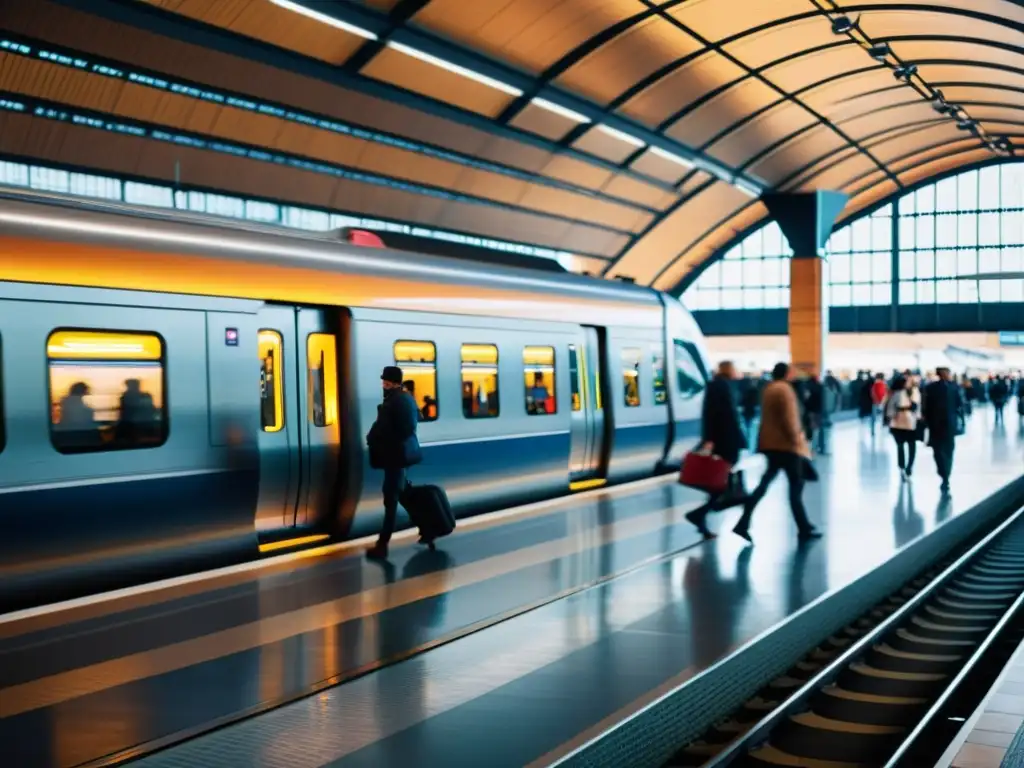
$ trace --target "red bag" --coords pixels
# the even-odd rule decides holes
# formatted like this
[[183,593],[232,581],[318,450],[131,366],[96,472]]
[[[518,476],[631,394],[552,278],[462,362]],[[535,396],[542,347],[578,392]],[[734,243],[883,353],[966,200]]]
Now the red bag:
[[684,458],[681,468],[679,482],[683,485],[714,494],[722,493],[728,488],[731,465],[723,459],[716,455],[691,451]]

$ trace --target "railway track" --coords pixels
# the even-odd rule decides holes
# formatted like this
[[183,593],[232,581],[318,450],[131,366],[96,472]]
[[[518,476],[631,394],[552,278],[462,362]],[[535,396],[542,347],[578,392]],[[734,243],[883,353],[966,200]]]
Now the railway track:
[[[941,712],[948,717],[949,703],[968,678],[982,670],[981,662],[997,648],[1000,637],[1019,632],[1019,609],[1024,601],[1024,512],[1023,508],[959,557],[944,561],[919,576],[863,616],[816,647],[784,675],[763,688],[731,716],[680,749],[664,764],[665,768],[803,766],[810,768],[859,768],[918,764],[923,744]],[[917,759],[906,762],[908,755],[917,753]]]

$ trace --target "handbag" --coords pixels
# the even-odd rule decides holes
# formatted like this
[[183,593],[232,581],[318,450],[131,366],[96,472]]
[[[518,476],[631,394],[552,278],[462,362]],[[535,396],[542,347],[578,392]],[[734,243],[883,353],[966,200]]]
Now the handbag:
[[679,479],[680,484],[712,494],[721,494],[728,488],[731,465],[719,456],[704,452],[691,451],[683,458]]

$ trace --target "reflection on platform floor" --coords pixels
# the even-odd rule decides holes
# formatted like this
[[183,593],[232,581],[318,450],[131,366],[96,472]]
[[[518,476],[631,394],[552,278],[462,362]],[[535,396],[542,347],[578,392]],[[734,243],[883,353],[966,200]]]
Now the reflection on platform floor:
[[[521,766],[561,752],[615,720],[618,714],[675,686],[814,599],[881,563],[896,549],[981,500],[1022,472],[1021,438],[1015,433],[993,433],[989,413],[978,412],[958,446],[952,499],[941,499],[929,450],[922,451],[912,486],[901,485],[890,440],[848,423],[835,429],[833,456],[818,460],[823,482],[808,487],[806,501],[813,520],[827,532],[823,540],[798,548],[785,504],[785,481],[779,479],[753,520],[753,549],[731,535],[704,545],[681,516],[701,498],[668,480],[559,503],[529,517],[455,535],[437,552],[396,549],[393,565],[383,567],[352,556],[327,556],[281,571],[131,604],[122,612],[108,607],[62,625],[0,626],[0,738],[17,749],[14,765],[66,766],[192,731],[217,720],[276,704],[533,606],[541,607],[392,666],[143,759],[144,766],[481,765]],[[626,570],[630,572],[590,589],[579,589]],[[734,520],[734,511],[712,525],[724,528]]]

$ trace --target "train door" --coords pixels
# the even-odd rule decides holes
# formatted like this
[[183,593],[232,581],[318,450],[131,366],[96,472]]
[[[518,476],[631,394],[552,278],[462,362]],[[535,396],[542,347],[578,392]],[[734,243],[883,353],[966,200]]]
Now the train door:
[[302,425],[301,484],[295,519],[295,525],[313,526],[328,521],[334,512],[340,475],[339,467],[340,449],[338,338],[324,310],[302,309],[297,314],[297,328],[300,368],[299,405]]
[[300,404],[302,385],[299,363],[300,346],[297,333],[296,309],[288,307],[265,306],[260,310],[258,318],[258,353],[260,365],[260,482],[256,524],[258,532],[291,527],[295,524],[302,472],[302,457],[305,433],[305,422]]
[[569,358],[571,397],[571,434],[570,479],[572,486],[579,488],[585,487],[599,480],[604,464],[605,444],[605,419],[601,372],[601,364],[603,347],[597,328],[584,327],[582,337],[569,347]]

